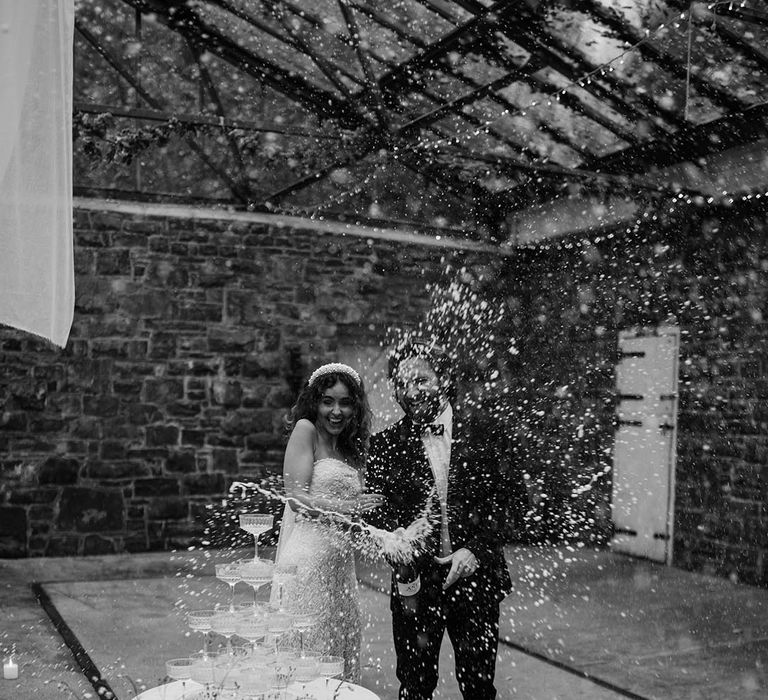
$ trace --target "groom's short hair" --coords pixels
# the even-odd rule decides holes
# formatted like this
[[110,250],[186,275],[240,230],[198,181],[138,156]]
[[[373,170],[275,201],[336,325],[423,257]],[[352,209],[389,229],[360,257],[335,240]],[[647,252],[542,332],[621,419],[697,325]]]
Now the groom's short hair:
[[431,366],[446,387],[446,395],[451,403],[455,402],[457,394],[457,380],[453,361],[445,348],[437,344],[433,339],[415,337],[408,339],[396,345],[389,355],[388,364],[388,377],[392,380],[400,364],[405,360],[411,358],[422,358],[428,361]]

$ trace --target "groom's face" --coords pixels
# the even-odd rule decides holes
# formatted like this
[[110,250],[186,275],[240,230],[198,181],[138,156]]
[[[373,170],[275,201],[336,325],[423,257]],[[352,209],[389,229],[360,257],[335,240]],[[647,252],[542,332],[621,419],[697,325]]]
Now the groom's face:
[[428,423],[435,419],[445,407],[447,400],[440,379],[428,361],[418,357],[404,359],[399,365],[393,377],[396,399],[405,412],[415,423]]

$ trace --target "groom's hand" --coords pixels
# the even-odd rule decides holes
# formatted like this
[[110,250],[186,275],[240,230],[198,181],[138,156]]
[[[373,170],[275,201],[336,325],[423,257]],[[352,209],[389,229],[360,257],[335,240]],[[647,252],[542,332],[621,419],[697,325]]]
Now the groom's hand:
[[459,578],[471,576],[477,570],[478,562],[472,552],[465,548],[461,548],[450,554],[444,557],[434,557],[435,561],[439,564],[449,564],[450,562],[451,567],[442,587],[445,590],[455,583]]

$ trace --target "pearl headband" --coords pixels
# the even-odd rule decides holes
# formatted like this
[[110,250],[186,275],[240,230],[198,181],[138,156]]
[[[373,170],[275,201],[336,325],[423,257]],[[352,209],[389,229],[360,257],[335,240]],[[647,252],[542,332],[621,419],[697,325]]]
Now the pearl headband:
[[361,384],[361,380],[359,374],[351,367],[342,363],[330,363],[321,366],[313,372],[308,381],[308,385],[312,385],[317,379],[323,376],[334,373],[342,373],[350,376],[356,383],[359,387]]

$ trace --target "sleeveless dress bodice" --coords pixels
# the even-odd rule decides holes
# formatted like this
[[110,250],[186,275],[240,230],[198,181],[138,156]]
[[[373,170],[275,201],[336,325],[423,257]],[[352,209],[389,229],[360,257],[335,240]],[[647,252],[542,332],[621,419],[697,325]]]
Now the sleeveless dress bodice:
[[[284,521],[291,525],[281,531],[277,557],[277,565],[296,565],[297,571],[296,582],[286,594],[286,600],[290,599],[290,605],[300,609],[317,611],[321,617],[313,630],[305,635],[304,645],[324,653],[342,656],[345,660],[345,678],[356,683],[360,677],[361,622],[352,541],[347,533],[316,520],[291,514],[287,505]],[[351,498],[361,493],[362,485],[359,471],[342,461],[334,458],[321,458],[314,463],[308,496],[324,496],[336,498]]]

